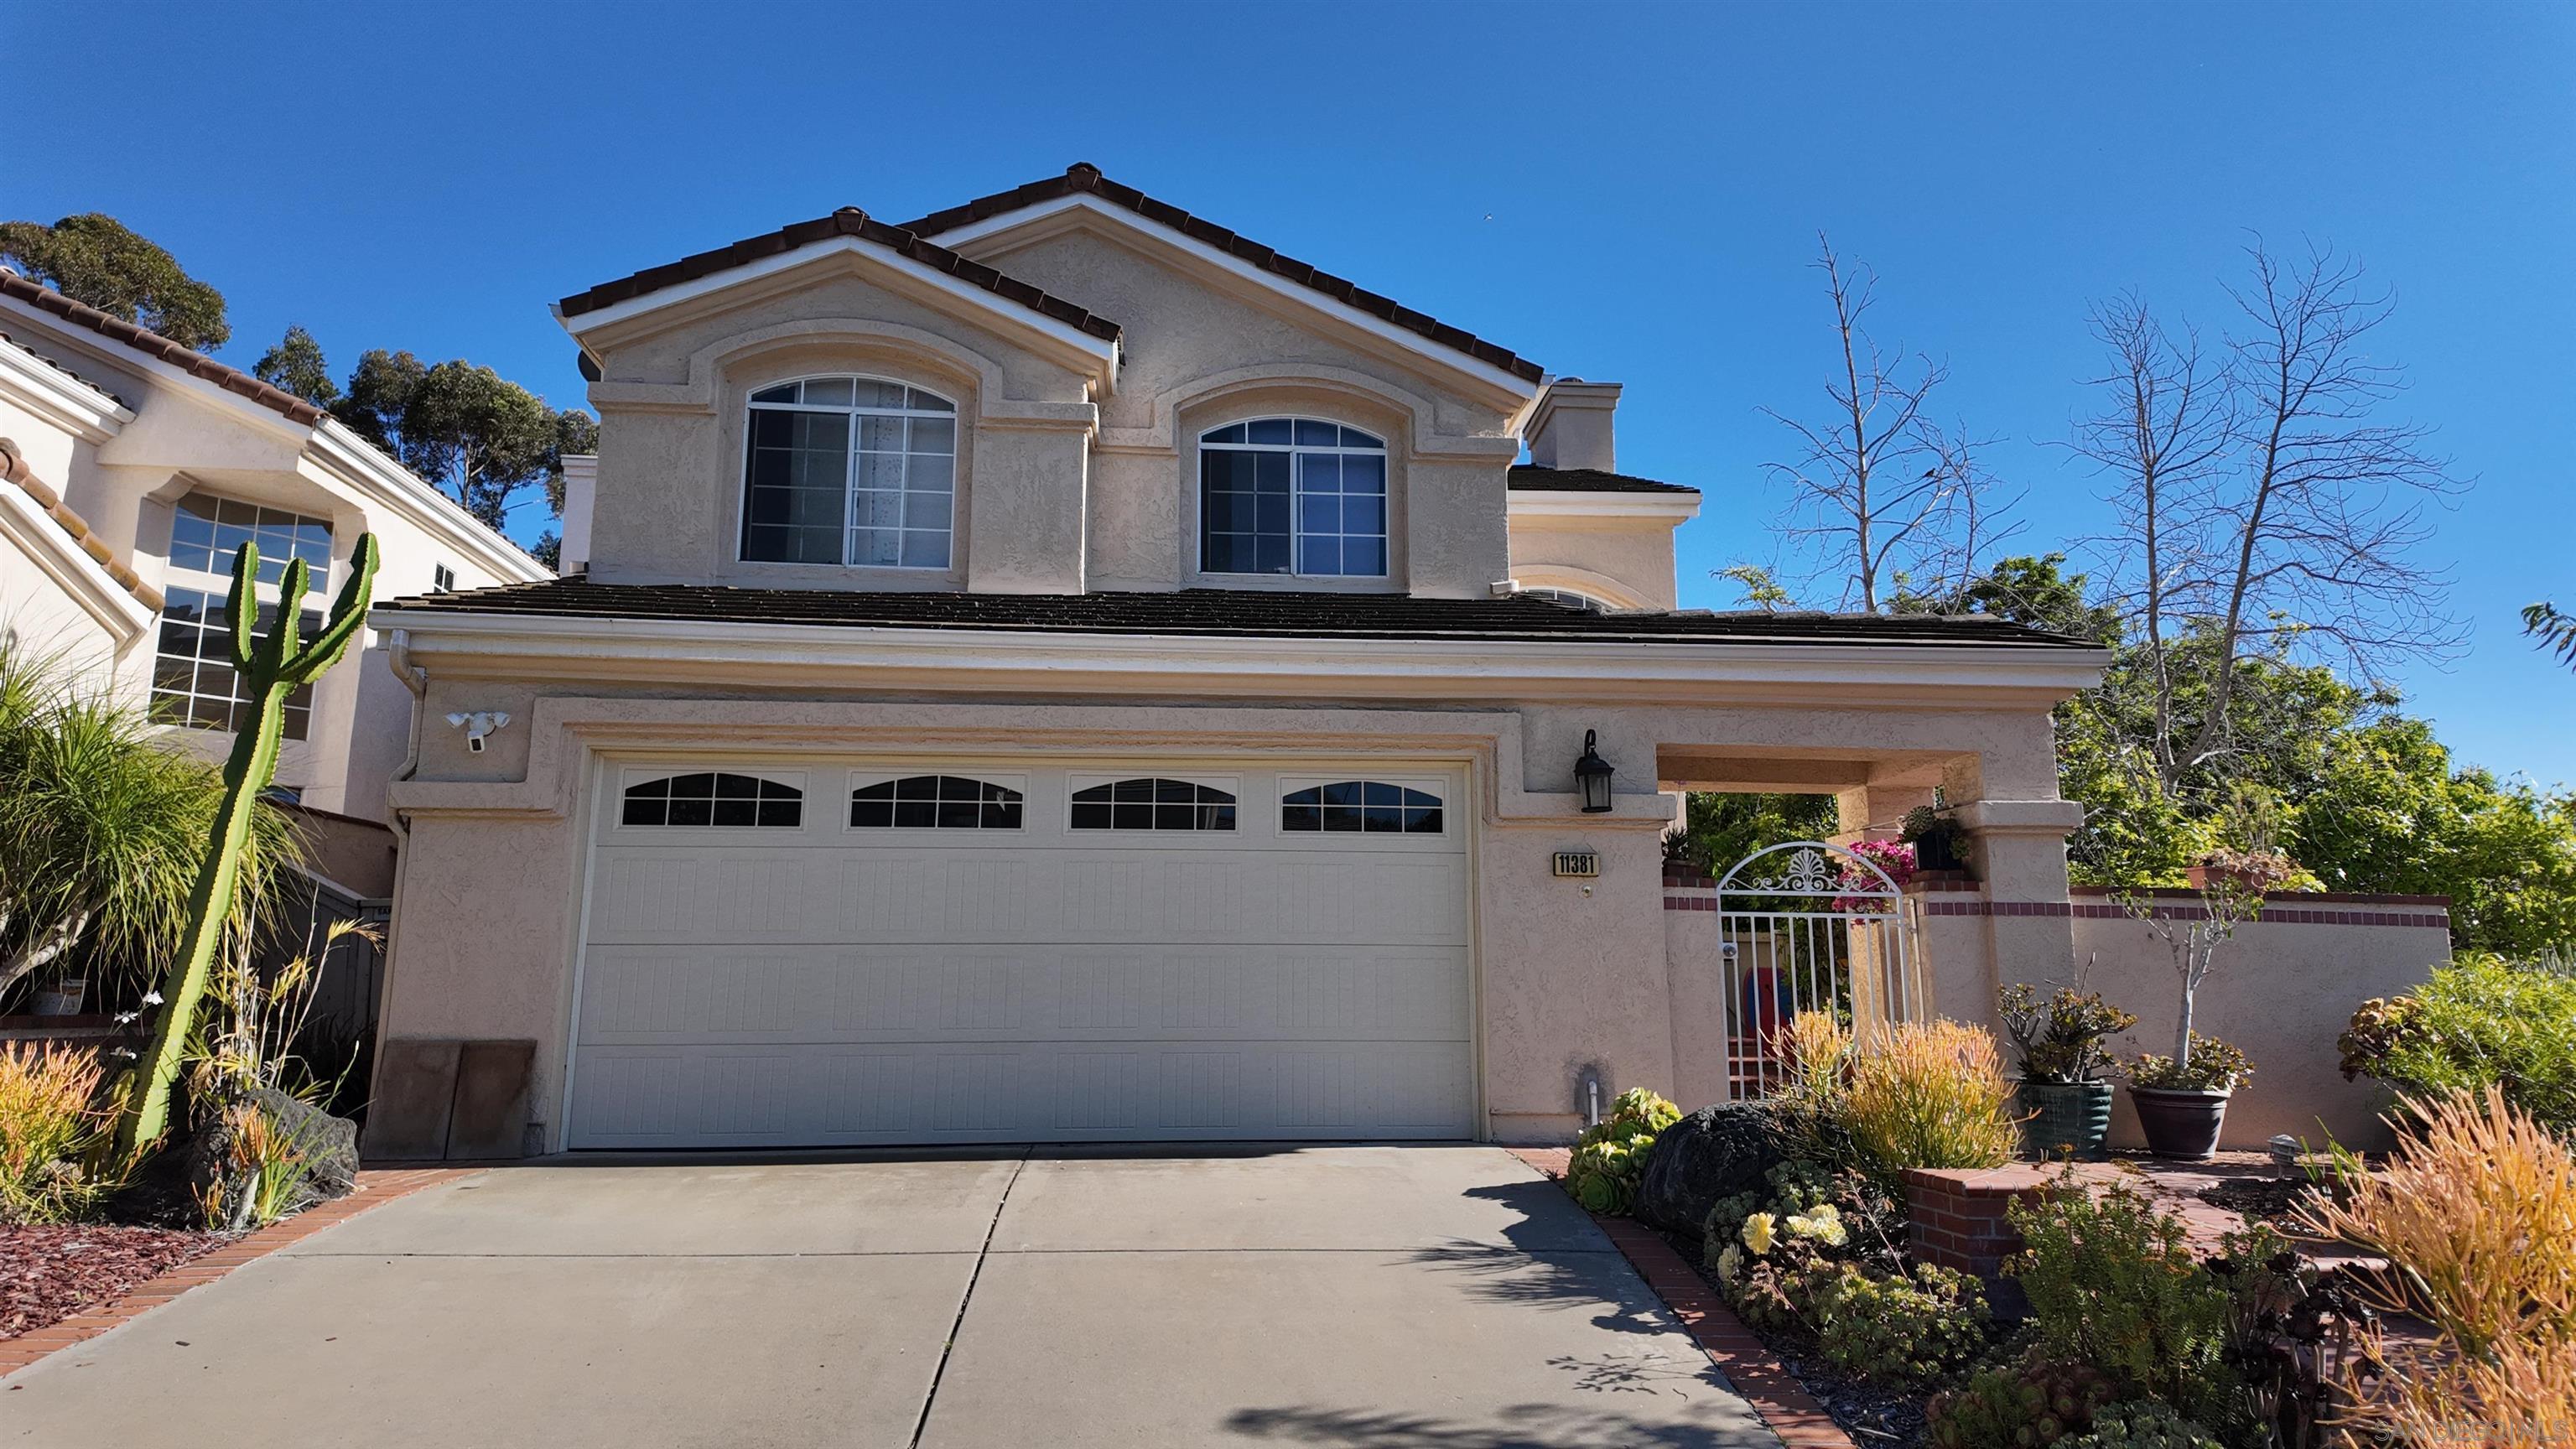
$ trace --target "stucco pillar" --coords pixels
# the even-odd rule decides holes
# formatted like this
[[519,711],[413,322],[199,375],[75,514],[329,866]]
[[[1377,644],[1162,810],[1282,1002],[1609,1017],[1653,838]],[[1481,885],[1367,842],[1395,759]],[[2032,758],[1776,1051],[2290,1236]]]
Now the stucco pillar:
[[2064,839],[2082,822],[2081,806],[2059,799],[1985,800],[1961,805],[1955,814],[1968,835],[1970,867],[1983,888],[1987,945],[1983,953],[1961,952],[1954,940],[1948,959],[1935,964],[1931,990],[1936,1010],[1957,1020],[1992,1022],[1997,995],[2006,983],[2066,979],[2074,960]]
[[1905,813],[1918,806],[1930,806],[1936,801],[1936,788],[1930,785],[1906,785],[1870,784],[1837,792],[1837,830],[1833,843],[1848,845],[1863,840],[1893,840],[1899,835]]

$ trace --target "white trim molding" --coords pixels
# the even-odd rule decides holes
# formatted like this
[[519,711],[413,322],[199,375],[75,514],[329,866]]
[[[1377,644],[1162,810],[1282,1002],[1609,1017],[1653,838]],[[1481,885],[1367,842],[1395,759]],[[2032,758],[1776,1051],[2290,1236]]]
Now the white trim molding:
[[1578,491],[1574,490],[1508,490],[1506,516],[1520,518],[1631,520],[1636,519],[1664,520],[1675,526],[1697,517],[1703,501],[1698,493]]
[[109,393],[56,366],[20,345],[0,340],[0,392],[42,420],[92,444],[106,442],[137,416],[134,411]]

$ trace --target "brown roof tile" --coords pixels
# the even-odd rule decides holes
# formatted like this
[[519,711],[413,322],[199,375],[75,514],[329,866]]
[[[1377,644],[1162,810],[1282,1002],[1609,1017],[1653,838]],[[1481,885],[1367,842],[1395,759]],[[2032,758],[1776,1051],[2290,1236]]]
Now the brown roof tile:
[[399,599],[375,606],[393,622],[434,613],[720,621],[787,625],[1101,634],[1420,639],[1560,640],[1629,643],[1849,643],[1897,646],[1974,644],[2008,647],[2087,648],[2090,644],[1984,616],[1960,616],[1681,611],[1600,613],[1524,595],[1485,599],[1433,599],[1399,595],[1207,589],[1047,596],[913,591],[877,592],[594,583],[574,578]]
[[1505,348],[1429,317],[1234,232],[1104,176],[1095,165],[1077,162],[1064,173],[938,211],[905,224],[905,231],[933,235],[1069,195],[1087,192],[1297,284],[1303,285],[1533,383],[1544,379],[1541,367]]
[[25,492],[84,553],[100,564],[112,579],[148,610],[157,614],[166,603],[162,594],[140,578],[63,500],[59,492],[34,476],[23,458],[0,440],[0,482],[13,484]]
[[802,222],[603,283],[562,299],[559,306],[564,317],[580,316],[657,290],[844,235],[866,240],[1103,340],[1118,341],[1119,325],[992,268],[968,260],[913,233],[878,222],[856,207],[844,207],[826,217]]
[[109,338],[269,408],[300,424],[315,424],[323,417],[323,410],[312,403],[128,321],[82,303],[7,270],[0,270],[0,293]]
[[1516,463],[1508,470],[1508,489],[1522,491],[1621,492],[1696,494],[1701,490],[1686,486],[1593,469],[1556,469]]

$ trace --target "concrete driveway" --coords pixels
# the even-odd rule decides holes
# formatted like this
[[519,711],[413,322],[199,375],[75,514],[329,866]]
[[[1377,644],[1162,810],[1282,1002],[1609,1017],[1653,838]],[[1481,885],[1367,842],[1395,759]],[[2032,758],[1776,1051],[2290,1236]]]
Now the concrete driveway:
[[486,1172],[376,1208],[0,1382],[0,1440],[67,1449],[178,1446],[726,1446],[1114,1449],[1260,1443],[1414,1449],[1657,1446],[1714,1449],[1778,1445],[1606,1239],[1550,1182],[1492,1148],[1371,1146],[1148,1152],[1075,1148],[834,1161],[558,1161]]

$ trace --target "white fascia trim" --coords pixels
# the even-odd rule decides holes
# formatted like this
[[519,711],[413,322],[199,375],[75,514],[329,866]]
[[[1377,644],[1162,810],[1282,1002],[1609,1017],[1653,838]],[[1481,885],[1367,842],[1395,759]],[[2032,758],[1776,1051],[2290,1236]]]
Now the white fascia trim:
[[1075,193],[941,232],[932,239],[954,251],[993,235],[1031,225],[1072,210],[1084,210],[1163,243],[1297,305],[1314,309],[1447,369],[1500,388],[1523,400],[1524,409],[1534,404],[1543,386],[1267,271],[1215,247],[1088,194]]
[[0,536],[29,558],[41,573],[108,632],[120,650],[148,634],[156,616],[81,547],[21,488],[0,482]]
[[577,340],[588,333],[842,252],[860,256],[935,288],[961,302],[1084,354],[1104,369],[1107,380],[1114,385],[1119,349],[1115,342],[1095,336],[859,237],[838,235],[653,291],[598,309],[566,318],[556,307],[558,322]]
[[1698,516],[1702,501],[1698,494],[1632,492],[1626,493],[1563,490],[1507,490],[1507,517],[1652,519],[1665,520],[1677,526]]
[[1399,698],[1728,700],[1746,698],[1885,703],[1923,709],[1984,709],[2014,701],[2051,703],[2097,684],[2108,653],[2098,650],[1806,643],[1644,643],[1599,639],[1554,641],[1171,636],[481,615],[440,610],[379,615],[376,627],[406,629],[414,661],[473,660],[486,667],[506,661],[550,676],[681,682],[748,682],[773,688],[833,682],[884,684],[912,681],[929,688],[1066,693]]
[[391,458],[336,419],[327,416],[311,430],[311,452],[321,464],[357,487],[363,494],[380,497],[439,542],[450,545],[505,582],[530,582],[553,578],[553,571],[466,511],[459,503]]
[[0,386],[12,400],[40,418],[92,444],[106,442],[137,414],[101,390],[55,367],[17,345],[0,342]]

